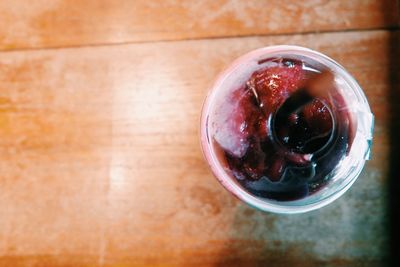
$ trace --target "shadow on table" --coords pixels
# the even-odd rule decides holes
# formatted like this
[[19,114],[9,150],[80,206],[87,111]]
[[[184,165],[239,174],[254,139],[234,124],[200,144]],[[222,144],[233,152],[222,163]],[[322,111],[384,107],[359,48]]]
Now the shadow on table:
[[[263,267],[267,266],[274,267],[288,266],[293,267],[316,267],[325,266],[346,267],[350,266],[354,267],[361,266],[381,266],[382,261],[375,261],[355,262],[354,260],[344,257],[329,257],[325,259],[314,253],[314,247],[324,242],[317,242],[314,239],[322,228],[327,227],[330,236],[337,235],[332,231],[340,225],[341,219],[336,207],[331,209],[331,214],[315,211],[310,213],[294,215],[295,217],[289,218],[288,215],[279,215],[257,211],[243,204],[236,206],[236,211],[232,222],[229,242],[218,252],[218,257],[212,266],[217,267]],[[322,249],[329,250],[337,250],[346,249],[346,247],[333,244],[331,239],[329,239]],[[307,226],[320,229],[315,229],[316,233],[311,233],[311,239],[306,237],[302,231],[296,231],[300,228],[304,229],[304,233],[308,231]],[[317,224],[323,221],[326,217],[334,221],[321,227],[316,227]],[[277,231],[277,225],[283,223],[284,227]],[[360,234],[355,226],[355,237]],[[333,218],[339,217],[336,221]],[[287,228],[287,233],[283,229]],[[293,228],[298,228],[294,232]],[[287,218],[288,222],[284,222]]]
[[388,208],[389,216],[389,238],[390,242],[389,261],[389,266],[400,266],[400,76],[400,30],[392,30],[390,33],[388,54],[389,60],[389,73],[388,80],[390,87],[389,89],[388,100],[390,114],[389,143],[390,146],[389,151],[389,178],[388,176],[389,204]]
[[[217,267],[249,267],[282,266],[301,267],[305,266],[312,267],[320,267],[325,263],[308,253],[304,246],[313,246],[312,242],[301,240],[303,237],[294,237],[294,242],[280,241],[278,236],[273,234],[276,230],[276,225],[285,215],[279,215],[257,211],[244,204],[240,204],[236,206],[231,228],[229,241],[218,253],[218,257],[212,266]],[[302,214],[297,216],[307,220],[315,215]]]

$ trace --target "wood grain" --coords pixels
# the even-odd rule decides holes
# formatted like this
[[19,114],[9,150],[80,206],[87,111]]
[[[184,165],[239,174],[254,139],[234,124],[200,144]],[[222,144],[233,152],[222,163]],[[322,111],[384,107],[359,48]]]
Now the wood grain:
[[398,0],[355,0],[351,1],[341,0],[336,1],[322,0],[293,1],[283,0],[251,0],[247,1],[231,0],[183,1],[173,0],[139,1],[123,0],[91,0],[81,1],[59,0],[50,1],[44,0],[29,1],[24,0],[0,1],[0,49],[4,50],[108,44],[165,40],[174,40],[230,36],[263,35],[291,33],[383,28],[399,26]]
[[[389,82],[389,33],[385,31],[314,34],[257,38],[257,37],[125,45],[108,47],[96,47],[0,53],[0,266],[234,266],[270,266],[320,266],[325,263],[341,266],[356,266],[357,261],[374,266],[382,262],[387,238],[383,221],[385,216],[384,188],[389,147],[387,125]],[[209,86],[219,71],[236,57],[254,48],[281,43],[299,44],[319,50],[339,61],[357,78],[365,90],[376,116],[376,126],[373,158],[355,185],[344,197],[320,211],[296,216],[283,216],[258,212],[240,203],[226,192],[214,179],[201,155],[198,134],[201,105]]]

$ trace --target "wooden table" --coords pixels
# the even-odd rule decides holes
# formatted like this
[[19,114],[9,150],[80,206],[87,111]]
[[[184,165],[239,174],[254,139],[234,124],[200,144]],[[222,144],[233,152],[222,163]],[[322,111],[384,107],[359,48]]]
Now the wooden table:
[[[389,195],[398,191],[389,190],[390,178],[398,175],[396,167],[400,118],[393,113],[400,108],[399,1],[393,0],[234,1],[167,1],[91,0],[81,1],[16,0],[0,1],[0,266],[381,266],[394,250],[392,233],[387,231],[391,215]],[[355,184],[341,199],[320,210],[300,215],[287,216],[259,212],[237,201],[217,183],[202,157],[198,134],[201,105],[208,88],[219,71],[237,57],[253,49],[273,44],[297,44],[321,51],[344,65],[358,80],[366,93],[376,117],[375,136],[372,158]]]

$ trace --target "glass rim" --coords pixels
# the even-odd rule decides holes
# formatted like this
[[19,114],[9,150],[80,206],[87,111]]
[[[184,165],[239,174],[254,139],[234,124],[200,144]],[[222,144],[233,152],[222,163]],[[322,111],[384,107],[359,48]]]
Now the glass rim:
[[[265,199],[254,196],[246,191],[240,185],[236,183],[230,175],[226,173],[216,157],[209,140],[208,128],[208,118],[215,95],[218,90],[224,82],[226,78],[245,62],[249,61],[262,55],[266,55],[270,53],[288,53],[306,56],[312,56],[316,57],[333,68],[348,84],[351,89],[353,89],[358,101],[364,104],[365,111],[372,114],[366,97],[363,91],[355,79],[338,63],[324,54],[304,47],[291,45],[276,45],[261,48],[248,52],[235,60],[229,65],[219,74],[210,88],[203,104],[200,122],[201,145],[203,154],[214,175],[217,179],[228,191],[247,204],[257,209],[270,212],[287,214],[302,213],[318,209],[331,203],[345,193],[353,184],[361,172],[365,164],[365,158],[359,161],[357,168],[344,178],[345,183],[337,190],[325,197],[315,202],[302,205],[281,205],[285,203],[287,204],[293,201],[278,201],[270,199]],[[373,127],[373,119],[371,122],[371,130]]]

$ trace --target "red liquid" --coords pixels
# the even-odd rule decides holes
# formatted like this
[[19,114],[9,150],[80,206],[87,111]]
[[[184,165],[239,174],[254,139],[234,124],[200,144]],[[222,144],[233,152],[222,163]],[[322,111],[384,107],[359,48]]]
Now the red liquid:
[[238,89],[232,91],[227,99],[228,103],[223,114],[224,122],[215,135],[215,145],[223,150],[223,155],[232,174],[247,191],[256,196],[279,200],[292,200],[304,197],[318,190],[329,180],[328,176],[346,154],[350,147],[352,140],[350,115],[346,110],[346,103],[341,95],[333,92],[330,96],[323,99],[315,99],[296,113],[291,114],[286,121],[280,121],[275,123],[274,116],[281,105],[292,93],[301,88],[309,78],[317,72],[308,70],[301,61],[286,59],[274,60],[270,62],[262,61],[269,66],[253,73],[248,81]]

